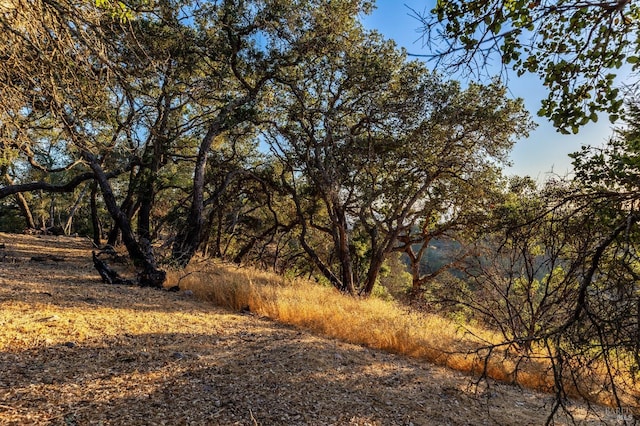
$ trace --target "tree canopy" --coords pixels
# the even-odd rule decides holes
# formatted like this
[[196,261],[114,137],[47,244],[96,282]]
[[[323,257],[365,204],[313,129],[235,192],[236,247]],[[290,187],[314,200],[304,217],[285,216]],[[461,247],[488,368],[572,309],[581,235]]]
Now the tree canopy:
[[[27,227],[52,226],[62,222],[69,233],[73,215],[90,212],[91,220],[80,220],[98,245],[105,236],[111,245],[121,239],[147,285],[161,286],[160,261],[184,267],[201,247],[211,247],[216,254],[240,261],[256,249],[274,265],[285,265],[304,255],[324,277],[345,292],[370,294],[388,254],[399,249],[399,239],[422,241],[415,229],[474,208],[469,201],[485,198],[479,188],[491,186],[515,138],[526,134],[530,125],[519,101],[508,101],[497,83],[462,90],[456,82],[446,82],[377,33],[364,31],[358,17],[372,8],[369,1],[267,0],[230,0],[211,2],[70,2],[63,0],[37,2],[32,9],[17,0],[8,2],[0,17],[5,59],[2,64],[0,127],[2,185],[0,196],[12,198]],[[152,246],[160,238],[172,249],[159,260]],[[64,220],[60,206],[73,204]],[[323,235],[334,243],[327,247]]]
[[520,0],[499,1],[489,0],[455,1],[438,0],[435,7],[428,13],[414,13],[423,24],[424,44],[430,52],[426,55],[436,60],[444,68],[463,69],[476,75],[484,73],[499,73],[502,69],[511,68],[519,74],[530,73],[538,75],[548,90],[548,96],[543,101],[538,113],[551,119],[560,132],[577,132],[579,127],[591,121],[597,121],[599,112],[608,112],[611,122],[615,121],[624,110],[621,89],[615,79],[626,64],[635,71],[639,65],[640,41],[637,36],[640,23],[640,6],[628,0],[602,1],[560,1]]
[[[442,225],[445,217],[458,219],[464,209],[474,210],[471,205],[462,206],[466,194],[475,193],[476,206],[484,199],[481,188],[487,189],[498,178],[497,167],[504,160],[516,137],[526,135],[531,125],[520,101],[507,100],[503,87],[496,83],[486,86],[474,85],[463,91],[456,82],[446,82],[416,61],[411,61],[390,42],[381,40],[380,35],[364,33],[341,43],[338,48],[322,57],[301,61],[294,72],[302,78],[281,80],[273,89],[280,97],[272,109],[266,135],[273,151],[289,171],[288,189],[296,204],[302,229],[301,242],[306,252],[330,282],[343,291],[368,294],[372,291],[385,258],[393,251],[399,250],[399,239],[404,238],[409,245],[421,243],[421,237],[414,232],[414,226],[425,221],[431,226]],[[305,241],[311,230],[327,235],[334,247],[324,257]],[[330,263],[334,256],[336,269]]]

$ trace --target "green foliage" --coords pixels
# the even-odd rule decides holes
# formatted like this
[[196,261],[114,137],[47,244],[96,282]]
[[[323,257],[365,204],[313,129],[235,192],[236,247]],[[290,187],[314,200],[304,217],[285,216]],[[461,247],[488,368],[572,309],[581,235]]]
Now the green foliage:
[[377,281],[374,285],[373,289],[370,294],[370,296],[379,299],[389,301],[394,300],[394,298],[390,291],[389,292],[388,288],[382,285],[378,282]]
[[633,69],[637,69],[640,42],[636,36],[640,23],[640,7],[631,0],[577,3],[569,0],[556,1],[552,4],[533,0],[511,0],[506,2],[493,0],[475,0],[471,1],[438,1],[430,15],[419,16],[424,25],[425,39],[434,56],[446,66],[466,67],[474,72],[489,65],[494,55],[499,57],[503,67],[510,67],[520,75],[527,73],[537,74],[550,91],[537,114],[550,118],[560,132],[578,132],[579,127],[591,121],[596,121],[600,110],[608,113],[613,123],[623,111],[623,102],[614,81],[619,69],[626,63],[631,64]]
[[480,216],[486,196],[499,174],[499,164],[504,161],[516,137],[526,135],[532,126],[520,100],[508,100],[505,95],[505,88],[495,81],[488,85],[472,84],[464,91],[458,82],[447,82],[417,61],[409,61],[405,53],[376,33],[366,33],[355,25],[348,39],[320,58],[313,56],[303,58],[287,77],[277,81],[272,90],[274,97],[272,107],[265,112],[270,124],[265,133],[274,153],[290,173],[288,190],[298,208],[298,218],[307,229],[303,238],[313,229],[324,234],[333,244],[333,249],[321,257],[309,243],[305,249],[316,264],[338,288],[351,292],[371,293],[385,257],[396,248],[399,236],[412,240],[417,237],[410,234],[415,224],[427,218],[449,218],[461,227],[463,216]]
[[380,286],[385,288],[390,297],[394,299],[405,299],[412,287],[412,277],[411,273],[407,271],[407,267],[406,262],[400,253],[393,253],[387,257],[381,269],[379,280],[374,289],[374,294],[375,296],[376,287]]
[[640,109],[636,100],[630,100],[628,105],[627,126],[617,130],[616,134],[602,147],[583,146],[581,150],[570,155],[573,160],[573,164],[576,176],[576,180],[580,185],[593,191],[603,191],[608,190],[620,192],[634,193],[640,189],[638,182],[640,178]]
[[98,8],[102,8],[110,13],[112,18],[116,19],[123,23],[130,21],[134,17],[134,13],[130,7],[125,3],[121,1],[107,0],[95,0],[95,3]]
[[26,227],[25,222],[19,211],[18,207],[7,201],[1,199],[0,204],[0,232],[19,233],[23,231]]
[[[575,379],[571,382],[581,393],[595,385],[613,388],[621,395],[628,391],[617,378],[636,376],[640,359],[637,337],[640,330],[638,319],[638,299],[640,223],[637,207],[640,200],[638,188],[638,117],[636,100],[630,100],[627,126],[619,130],[605,146],[599,148],[587,147],[573,155],[576,174],[572,180],[550,179],[540,190],[529,178],[514,178],[507,185],[508,189],[493,210],[496,228],[475,245],[476,256],[467,259],[465,280],[435,281],[425,294],[432,306],[461,316],[475,319],[501,333],[504,341],[492,348],[508,348],[507,354],[513,354],[518,362],[543,355],[551,359],[558,399],[564,395],[566,383],[561,379],[567,372]],[[608,377],[601,383],[590,383],[587,378],[604,371]]]

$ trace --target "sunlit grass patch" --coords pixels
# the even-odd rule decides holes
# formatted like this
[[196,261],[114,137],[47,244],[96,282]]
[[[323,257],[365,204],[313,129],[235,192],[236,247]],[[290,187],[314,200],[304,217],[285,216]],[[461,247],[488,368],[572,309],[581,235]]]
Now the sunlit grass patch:
[[302,279],[291,279],[259,270],[212,262],[200,262],[192,265],[184,272],[169,272],[169,285],[179,284],[181,290],[189,290],[198,298],[238,311],[248,311],[280,322],[297,326],[336,339],[390,352],[423,359],[461,371],[490,377],[507,382],[516,382],[531,388],[547,390],[552,389],[552,379],[545,365],[534,363],[516,366],[515,362],[504,357],[496,350],[486,365],[481,347],[500,341],[497,334],[466,324],[461,324],[441,316],[413,311],[397,302],[373,298],[363,299],[346,296],[333,288],[316,284]]
[[[169,285],[179,284],[182,290],[191,290],[197,298],[234,310],[248,312],[309,330],[315,333],[343,341],[421,359],[480,377],[487,377],[508,383],[515,383],[527,388],[548,392],[554,392],[554,375],[549,355],[543,346],[533,345],[531,353],[520,355],[511,351],[501,335],[477,325],[434,314],[419,312],[397,302],[375,298],[364,299],[347,296],[332,288],[301,279],[292,279],[259,270],[216,262],[202,262],[191,264],[186,271],[169,273]],[[565,390],[569,396],[584,398],[600,403],[615,405],[610,390],[603,388],[607,374],[603,366],[591,365],[589,370],[594,377],[585,378],[581,383],[582,390],[578,390],[569,371],[565,372]],[[615,377],[617,383],[627,389],[630,399],[637,393],[635,384],[629,385],[626,377]]]

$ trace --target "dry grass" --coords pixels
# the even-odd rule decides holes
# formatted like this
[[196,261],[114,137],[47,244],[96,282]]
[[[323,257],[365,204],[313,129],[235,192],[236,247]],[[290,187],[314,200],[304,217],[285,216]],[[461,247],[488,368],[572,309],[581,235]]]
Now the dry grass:
[[[0,425],[146,425],[150,424],[219,425],[467,425],[471,424],[542,425],[549,412],[549,396],[487,380],[478,386],[472,386],[469,377],[429,363],[323,337],[252,314],[232,312],[185,294],[161,292],[153,289],[101,284],[92,267],[88,242],[72,238],[0,235],[0,243],[7,245],[0,252]],[[337,308],[332,290],[307,287],[279,279],[275,286],[267,284],[275,278],[253,271],[245,272],[232,268],[200,265],[203,272],[195,272],[182,279],[205,297],[209,283],[228,286],[217,302],[240,309],[248,305],[255,312],[260,303],[283,316],[298,316],[304,326],[311,329],[315,316],[331,316],[333,310],[345,311],[332,320],[351,321],[348,310],[371,309],[367,315],[373,316],[387,304],[372,309],[357,301]],[[383,316],[370,323],[325,323],[327,334],[337,335],[340,330],[359,330],[360,341],[370,347],[375,343],[362,339],[372,328],[378,336],[396,319]],[[579,424],[615,424],[616,413],[571,402],[572,413]],[[390,351],[404,333],[411,336],[410,323],[398,322],[398,334],[379,345]],[[52,254],[63,260],[31,261],[33,255]],[[435,319],[429,324],[441,334],[445,325]],[[322,301],[323,308],[312,308],[308,299]],[[556,424],[571,424],[570,419],[562,414]],[[276,296],[287,302],[281,305],[275,300]],[[292,292],[297,286],[305,291]]]
[[397,303],[374,298],[362,299],[347,297],[332,288],[322,286],[300,279],[292,280],[262,271],[213,262],[197,262],[181,273],[173,272],[169,274],[170,285],[179,284],[182,290],[191,290],[198,298],[235,310],[246,310],[288,324],[294,325],[330,337],[372,348],[422,359],[460,371],[488,376],[505,382],[516,383],[533,389],[547,391],[553,388],[553,381],[547,365],[529,362],[517,366],[518,374],[514,362],[497,354],[485,365],[482,347],[500,341],[499,336],[479,328],[458,324],[440,316],[415,312]]
[[[406,355],[477,376],[486,376],[503,382],[516,384],[539,391],[550,392],[555,388],[551,365],[542,347],[528,358],[520,358],[508,355],[498,346],[487,359],[487,346],[501,344],[501,336],[483,329],[465,324],[459,324],[440,316],[415,312],[397,303],[374,298],[362,299],[345,296],[334,289],[299,279],[294,280],[259,270],[220,263],[203,261],[192,264],[186,271],[169,273],[170,285],[179,284],[182,290],[191,290],[198,298],[239,311],[244,310],[336,339],[392,353]],[[612,393],[601,386],[606,380],[606,371],[602,369],[602,377],[590,377],[589,398],[594,402],[615,406]],[[626,406],[636,406],[634,395],[638,392],[634,384],[632,389],[621,377],[616,377],[621,389],[625,388],[629,395],[619,394]],[[567,377],[566,391],[574,397],[584,397]]]

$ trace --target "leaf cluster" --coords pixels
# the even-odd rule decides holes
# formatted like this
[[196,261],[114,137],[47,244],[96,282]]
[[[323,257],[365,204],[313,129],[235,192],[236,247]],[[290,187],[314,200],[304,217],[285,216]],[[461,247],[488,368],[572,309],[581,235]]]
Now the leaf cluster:
[[608,113],[611,121],[615,122],[623,110],[623,103],[615,79],[625,64],[629,63],[634,70],[637,66],[640,45],[636,36],[640,19],[640,7],[629,0],[592,2],[523,0],[495,1],[491,0],[453,1],[439,0],[430,14],[413,13],[422,21],[425,46],[433,52],[428,55],[446,68],[461,69],[471,73],[496,72],[510,68],[520,75],[527,73],[537,74],[548,89],[548,94],[537,114],[550,118],[559,131],[576,133],[580,127],[591,121],[597,121],[599,112]]

